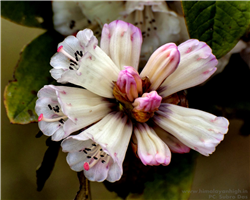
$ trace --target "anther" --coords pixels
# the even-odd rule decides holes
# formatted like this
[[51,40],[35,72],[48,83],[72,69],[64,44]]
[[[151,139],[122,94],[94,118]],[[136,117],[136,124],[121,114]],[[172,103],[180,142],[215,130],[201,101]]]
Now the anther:
[[75,27],[75,22],[76,21],[72,20],[71,19],[70,26],[69,25],[70,29],[73,29],[74,25]]
[[49,103],[48,106],[51,111],[52,109],[52,107]]

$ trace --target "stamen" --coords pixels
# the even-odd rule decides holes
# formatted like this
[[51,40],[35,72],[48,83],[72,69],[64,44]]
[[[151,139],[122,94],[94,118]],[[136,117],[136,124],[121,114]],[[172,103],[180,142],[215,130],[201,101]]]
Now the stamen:
[[[87,158],[92,160],[88,161],[90,162],[85,162],[83,166],[86,171],[87,171],[97,163],[99,162],[100,158],[100,157],[104,159],[101,160],[101,164],[102,163],[110,162],[108,161],[112,158],[110,157],[109,156],[109,155],[103,152],[101,147],[99,146],[101,145],[95,145],[97,144],[93,143],[91,148],[85,148],[82,150],[80,150],[80,152],[82,151],[87,154],[89,153],[91,154],[87,156]],[[92,152],[86,152],[90,150]],[[92,159],[90,158],[94,158]]]
[[72,60],[72,61],[77,62],[74,57],[73,57],[63,49],[63,48],[62,44],[57,50],[57,52],[61,52],[62,53],[67,57]]
[[54,122],[58,121],[61,122],[61,120],[67,119],[67,116],[66,115],[56,118],[50,118],[52,119],[46,118],[42,115],[44,114],[40,114],[38,119],[39,123],[41,121],[50,122]]

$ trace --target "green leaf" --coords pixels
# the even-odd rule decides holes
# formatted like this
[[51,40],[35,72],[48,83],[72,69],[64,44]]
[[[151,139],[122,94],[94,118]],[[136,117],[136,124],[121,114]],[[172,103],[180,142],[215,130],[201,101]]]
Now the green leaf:
[[199,154],[194,151],[189,152],[191,153],[185,154],[173,154],[171,162],[169,166],[158,166],[157,171],[154,175],[154,181],[150,181],[145,184],[144,198],[148,200],[152,199],[153,200],[157,199],[166,200],[170,199],[173,200],[186,200],[189,198],[191,186],[192,184],[194,172],[195,162],[196,159]]
[[37,92],[45,85],[51,83],[53,79],[48,71],[52,68],[49,63],[51,58],[56,51],[58,43],[64,39],[57,33],[53,31],[48,31],[37,38],[27,45],[21,54],[21,56],[16,68],[14,76],[14,80],[9,83],[6,87],[4,93],[4,103],[6,108],[7,114],[9,118],[11,123],[26,124],[32,122],[37,121],[37,116],[34,109],[37,98]]
[[250,1],[182,1],[183,9],[190,38],[195,38],[201,41],[205,42],[212,48],[214,55],[218,58],[222,57],[234,47],[238,41],[245,33],[249,27],[250,23]]
[[1,16],[13,22],[23,25],[31,27],[45,28],[46,29],[53,28],[53,24],[52,17],[53,14],[52,9],[52,3],[49,1],[2,1],[1,4]]

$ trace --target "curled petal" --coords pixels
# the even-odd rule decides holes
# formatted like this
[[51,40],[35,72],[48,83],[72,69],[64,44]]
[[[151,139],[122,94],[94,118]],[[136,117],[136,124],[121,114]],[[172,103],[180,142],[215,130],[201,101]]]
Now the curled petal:
[[159,111],[155,112],[155,115],[153,119],[155,123],[166,131],[172,134],[184,144],[189,147],[193,149],[206,156],[213,153],[215,151],[215,147],[224,139],[224,134],[226,134],[228,130],[229,123],[227,119],[223,117],[217,117],[209,113],[198,110],[165,103],[164,103],[159,107]]
[[141,160],[144,165],[158,165],[162,164],[163,165],[167,165],[170,163],[171,157],[171,153],[167,145],[160,139],[152,128],[151,128],[145,123],[140,124],[138,123],[134,128],[134,132],[136,140],[138,145],[138,149],[137,153]]
[[140,54],[142,41],[142,37],[140,29],[131,24],[128,23],[120,20],[115,20],[117,21],[114,21],[109,24],[105,24],[102,31],[101,45],[100,45],[102,49],[107,53],[114,62],[120,70],[122,70],[124,65],[125,66],[131,66],[135,68],[137,71],[138,67]]
[[179,91],[195,86],[203,82],[209,78],[216,70],[216,66],[218,62],[216,58],[212,53],[211,48],[205,43],[199,41],[195,39],[190,39],[183,43],[178,46],[178,49],[180,53],[180,62],[177,70],[168,77],[159,88],[160,94],[163,98],[168,96]]
[[180,54],[178,50],[176,45],[173,43],[169,43],[164,45],[159,48],[152,54],[147,63],[140,74],[141,78],[147,76],[150,80],[151,83],[150,90],[156,90],[160,85],[169,75],[175,71],[179,63],[180,59]]

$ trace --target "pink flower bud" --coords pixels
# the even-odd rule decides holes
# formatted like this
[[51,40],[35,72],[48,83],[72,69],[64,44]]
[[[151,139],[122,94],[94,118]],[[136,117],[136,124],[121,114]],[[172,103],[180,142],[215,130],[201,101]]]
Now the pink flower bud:
[[139,96],[137,95],[142,93],[142,81],[138,73],[134,68],[129,66],[124,66],[125,69],[120,71],[118,78],[116,83],[120,90],[127,95],[128,99],[132,102],[134,101],[134,99],[138,97]]
[[136,110],[146,112],[152,112],[157,111],[159,106],[160,106],[162,99],[162,97],[158,95],[156,91],[153,91],[149,93],[145,93],[141,96],[143,97],[136,98],[133,104],[132,105],[134,106],[134,110]]

